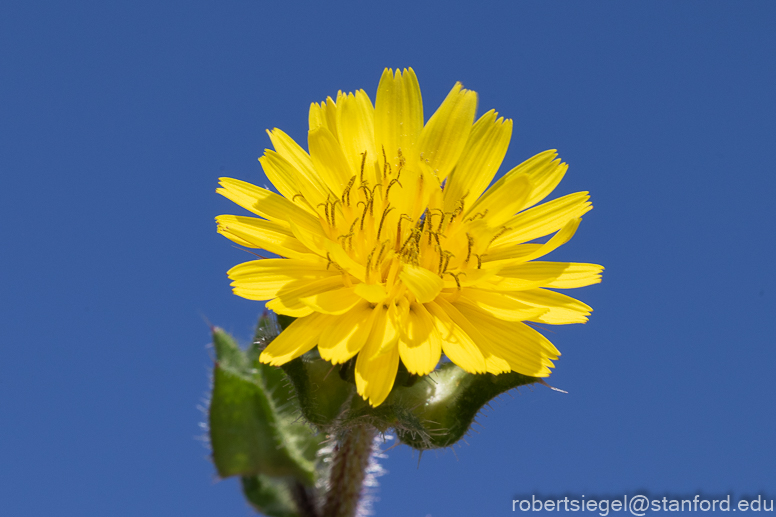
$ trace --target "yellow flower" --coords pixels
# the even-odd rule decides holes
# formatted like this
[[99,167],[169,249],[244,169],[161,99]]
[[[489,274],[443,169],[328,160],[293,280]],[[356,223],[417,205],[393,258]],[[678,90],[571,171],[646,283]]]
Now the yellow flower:
[[[419,84],[413,70],[385,70],[380,81],[374,107],[363,89],[310,105],[308,153],[279,128],[268,132],[275,151],[267,150],[259,160],[267,176],[280,194],[234,179],[221,177],[218,192],[259,217],[217,216],[218,232],[242,246],[264,249],[279,256],[239,264],[228,271],[236,295],[253,300],[270,300],[265,306],[277,313],[298,318],[261,353],[260,361],[280,366],[317,346],[322,358],[338,365],[357,355],[355,370],[357,392],[373,406],[380,405],[391,391],[400,359],[410,373],[425,375],[434,370],[442,354],[471,374],[514,372],[544,378],[560,354],[553,344],[523,321],[551,324],[584,323],[592,309],[584,303],[545,288],[575,288],[600,282],[601,265],[535,261],[568,241],[591,206],[587,192],[574,193],[535,207],[557,186],[568,167],[550,149],[518,165],[488,189],[506,153],[513,125],[492,110],[474,121],[478,95],[457,83],[425,125]],[[557,232],[544,243],[528,242]]]

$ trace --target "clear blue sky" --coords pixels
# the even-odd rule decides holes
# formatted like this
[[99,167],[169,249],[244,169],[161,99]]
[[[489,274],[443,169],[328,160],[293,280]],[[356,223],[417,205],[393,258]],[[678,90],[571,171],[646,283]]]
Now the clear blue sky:
[[264,128],[279,127],[304,143],[309,102],[362,87],[373,97],[383,67],[414,67],[430,114],[457,80],[480,93],[480,114],[492,107],[516,123],[504,169],[548,148],[556,148],[571,169],[555,195],[589,189],[595,206],[572,241],[549,258],[605,264],[604,283],[573,293],[596,309],[587,325],[549,328],[562,356],[549,382],[570,392],[567,396],[539,387],[503,396],[479,420],[483,425],[453,452],[425,453],[420,464],[405,446],[390,451],[379,493],[377,516],[510,516],[513,497],[526,494],[606,496],[624,493],[776,495],[776,337],[776,227],[774,155],[776,144],[776,5],[772,2],[376,2],[146,1],[129,2],[6,2],[0,9],[0,319],[4,331],[0,375],[0,506],[7,516],[250,516],[234,479],[217,482],[207,449],[197,440],[212,362],[206,319],[247,340],[261,305],[231,295],[225,270],[248,257],[215,232],[214,215],[240,211],[214,192],[219,175],[265,184],[257,159],[270,144]]

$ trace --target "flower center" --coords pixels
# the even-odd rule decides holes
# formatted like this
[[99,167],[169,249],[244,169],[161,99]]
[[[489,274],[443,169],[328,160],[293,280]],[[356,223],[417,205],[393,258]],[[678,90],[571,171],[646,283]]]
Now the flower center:
[[352,176],[338,198],[331,197],[316,207],[328,237],[339,244],[353,261],[365,268],[365,284],[383,284],[390,294],[400,288],[399,274],[405,264],[421,267],[444,279],[453,281],[459,290],[464,269],[481,268],[483,249],[478,249],[476,240],[467,230],[470,222],[481,218],[486,214],[476,214],[464,220],[463,196],[454,210],[448,212],[442,209],[443,190],[435,178],[424,176],[423,167],[409,168],[400,151],[394,167],[384,158],[380,181],[372,184],[365,178],[364,169],[367,160],[366,151],[362,158],[360,174]]

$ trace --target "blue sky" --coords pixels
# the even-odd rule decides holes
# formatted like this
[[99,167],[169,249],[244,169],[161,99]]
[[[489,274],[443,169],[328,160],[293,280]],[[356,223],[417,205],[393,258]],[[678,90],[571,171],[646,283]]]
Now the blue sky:
[[249,257],[215,232],[214,216],[240,210],[213,192],[219,175],[265,184],[257,159],[270,144],[264,129],[278,126],[304,143],[309,105],[341,90],[365,89],[373,98],[383,67],[414,67],[430,115],[457,80],[480,94],[479,114],[493,108],[516,124],[502,171],[545,149],[556,148],[571,168],[554,196],[588,189],[594,205],[574,239],[549,258],[605,264],[604,283],[573,293],[596,309],[587,325],[548,328],[562,355],[549,382],[570,392],[566,396],[538,386],[500,397],[479,419],[482,425],[453,451],[414,455],[404,446],[390,451],[376,506],[377,516],[495,516],[511,514],[511,499],[528,494],[614,496],[626,493],[776,495],[776,385],[773,381],[776,300],[773,150],[776,146],[776,5],[770,2],[336,2],[16,2],[0,7],[0,247],[0,316],[5,334],[0,372],[0,503],[8,516],[251,515],[234,480],[218,481],[199,437],[212,360],[207,322],[221,325],[246,342],[261,306],[231,294],[224,271]]

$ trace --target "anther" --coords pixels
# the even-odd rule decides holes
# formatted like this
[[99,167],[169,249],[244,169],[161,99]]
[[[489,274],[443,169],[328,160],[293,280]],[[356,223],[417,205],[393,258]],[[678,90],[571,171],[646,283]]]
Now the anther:
[[472,247],[473,249],[474,240],[472,236],[467,232],[466,233],[467,240],[468,242],[468,246],[466,260],[465,258],[464,264],[467,265],[471,257]]
[[383,258],[383,254],[385,251],[389,246],[389,241],[387,240],[382,242],[380,251],[377,258],[376,262],[375,263],[377,267],[381,263]]
[[446,272],[449,264],[450,258],[455,256],[452,252],[443,250],[442,251],[440,247],[440,258],[438,274],[441,276]]
[[362,153],[362,160],[360,170],[360,182],[363,183],[363,179],[365,164],[367,156],[367,152],[366,150]]
[[331,204],[331,226],[334,227],[336,226],[335,219],[335,208],[336,204],[340,203],[340,199],[335,199]]
[[398,183],[400,187],[404,188],[403,187],[398,178],[396,178],[391,180],[386,190],[385,198],[387,201],[389,194],[390,190],[394,183]]
[[369,278],[371,266],[371,263],[375,249],[374,247],[371,252],[369,254],[367,260],[365,271],[365,281],[369,283]]
[[387,176],[388,167],[389,167],[385,151],[384,144],[382,147],[382,152],[384,161],[383,174],[383,175],[384,180]]
[[318,204],[317,207],[319,207],[323,204],[325,211],[326,221],[329,225],[330,223],[329,210],[329,202],[327,199],[327,202]]
[[398,150],[398,155],[399,161],[397,171],[397,175],[396,179],[397,181],[400,177],[401,173],[406,162],[406,161],[402,154],[401,149],[400,147]]
[[412,221],[413,219],[409,215],[405,214],[401,214],[398,223],[397,227],[396,244],[397,249],[400,245],[402,232],[401,229],[402,221],[406,219],[407,220]]
[[363,204],[364,206],[364,210],[362,215],[360,218],[360,230],[364,230],[364,222],[366,218],[366,215],[370,205],[369,201],[360,201],[356,204],[358,205]]
[[466,275],[466,273],[464,272],[455,273],[451,272],[446,272],[445,274],[451,275],[455,280],[457,287],[457,288],[460,292],[461,288],[461,284],[459,278],[460,275]]
[[343,205],[350,206],[350,201],[349,197],[350,195],[350,191],[355,181],[356,177],[356,175],[352,176],[348,184],[344,190],[342,196],[342,201]]
[[330,255],[331,254],[327,252],[327,260],[328,260],[326,268],[328,270],[330,265],[334,265],[335,268],[341,271],[342,271],[341,267],[335,262],[331,259]]
[[485,209],[485,211],[476,213],[470,217],[465,220],[465,222],[469,222],[474,220],[478,218],[484,218],[487,214],[489,209]]
[[391,210],[395,209],[395,207],[390,207],[390,202],[387,207],[384,209],[379,226],[377,236],[377,240],[379,241],[382,229],[387,215]]
[[502,226],[501,230],[493,236],[489,242],[489,245],[493,243],[496,239],[511,229],[505,226]]

